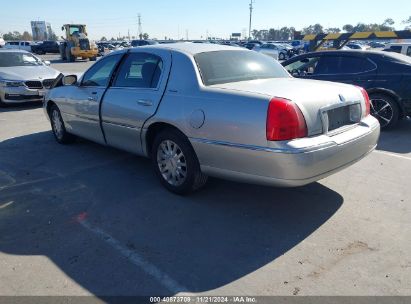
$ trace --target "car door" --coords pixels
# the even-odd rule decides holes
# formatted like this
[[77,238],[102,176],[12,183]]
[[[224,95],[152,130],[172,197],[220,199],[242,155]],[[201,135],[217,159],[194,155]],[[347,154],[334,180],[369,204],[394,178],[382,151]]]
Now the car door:
[[123,54],[118,54],[107,56],[96,63],[85,73],[79,85],[69,87],[67,97],[62,109],[65,116],[65,121],[69,126],[70,132],[93,141],[100,143],[105,143],[104,137],[100,125],[100,106],[102,98],[112,77],[113,73]]
[[141,130],[146,120],[155,114],[161,100],[166,87],[171,65],[171,52],[167,50],[150,50],[137,48],[130,51],[124,59],[116,75],[112,86],[107,90],[102,105],[102,122],[107,144],[133,153],[142,154],[141,137]]
[[313,76],[314,79],[351,84],[367,88],[371,86],[375,78],[377,66],[371,61],[364,56],[344,55],[340,55],[329,55],[321,57]]

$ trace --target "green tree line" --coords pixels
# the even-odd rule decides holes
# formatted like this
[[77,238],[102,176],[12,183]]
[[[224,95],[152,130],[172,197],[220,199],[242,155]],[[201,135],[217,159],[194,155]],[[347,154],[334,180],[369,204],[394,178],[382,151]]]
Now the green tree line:
[[[312,25],[306,27],[302,29],[301,34],[310,34],[333,33],[339,33],[343,31],[348,32],[356,32],[379,31],[392,31],[397,30],[393,26],[396,22],[391,18],[387,18],[384,22],[380,24],[374,23],[366,24],[361,22],[355,25],[347,24],[341,28],[335,27],[325,28],[319,23]],[[267,30],[256,30],[256,29],[252,31],[252,37],[257,40],[288,40],[292,39],[295,31],[295,27],[282,27],[284,28],[276,29],[272,28]],[[405,29],[411,29],[411,15],[408,19],[403,21],[402,24],[405,25]]]

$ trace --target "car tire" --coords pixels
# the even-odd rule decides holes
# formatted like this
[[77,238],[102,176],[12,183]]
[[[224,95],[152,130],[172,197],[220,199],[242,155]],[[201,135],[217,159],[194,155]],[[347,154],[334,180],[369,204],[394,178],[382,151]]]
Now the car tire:
[[383,130],[388,130],[394,128],[397,124],[399,120],[400,114],[400,110],[397,102],[390,96],[385,94],[379,93],[370,94],[371,110],[371,115],[378,119],[380,123]]
[[280,53],[279,56],[279,60],[283,60],[281,61],[285,60],[285,54],[284,53]]
[[96,61],[98,59],[96,57],[92,57],[91,56],[90,61]]
[[151,156],[153,167],[163,186],[171,192],[180,195],[187,195],[200,189],[206,184],[208,177],[202,173],[198,159],[193,148],[185,135],[176,130],[170,129],[166,129],[158,134],[155,138],[153,143]]
[[70,45],[67,45],[66,50],[66,58],[68,62],[73,62],[75,61],[75,57],[71,54],[71,49]]
[[0,108],[4,108],[8,106],[7,105],[5,102],[4,103],[0,97]]
[[67,144],[71,143],[75,140],[75,136],[67,132],[60,111],[56,105],[52,105],[50,109],[49,114],[52,130],[55,138],[58,143],[63,144]]

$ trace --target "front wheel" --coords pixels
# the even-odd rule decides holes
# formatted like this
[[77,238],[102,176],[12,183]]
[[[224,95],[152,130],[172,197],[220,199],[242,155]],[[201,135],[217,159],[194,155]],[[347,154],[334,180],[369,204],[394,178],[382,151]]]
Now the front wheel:
[[60,112],[57,106],[53,105],[50,110],[50,114],[49,112],[50,117],[51,125],[53,133],[58,143],[62,144],[66,144],[71,143],[74,141],[75,137],[67,132]]
[[174,193],[181,195],[188,194],[197,190],[204,186],[207,180],[207,176],[202,173],[199,162],[194,150],[186,137],[178,131],[174,130],[165,130],[158,134],[154,141],[152,148],[152,161],[154,169],[162,184],[165,188]]
[[96,61],[98,59],[96,57],[92,57],[91,56],[90,61]]
[[279,56],[279,60],[283,61],[284,59],[285,61],[285,57],[286,57],[284,53],[280,53]]
[[384,94],[376,93],[370,95],[371,109],[371,115],[372,115],[379,120],[382,129],[389,129],[395,127],[398,122],[399,118],[399,107],[396,101],[392,98]]

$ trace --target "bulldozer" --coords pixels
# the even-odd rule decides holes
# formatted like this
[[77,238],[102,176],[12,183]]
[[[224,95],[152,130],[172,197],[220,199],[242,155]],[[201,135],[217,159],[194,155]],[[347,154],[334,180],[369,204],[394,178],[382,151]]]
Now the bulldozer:
[[88,39],[86,28],[86,25],[76,24],[66,24],[62,26],[62,31],[65,31],[65,37],[62,37],[64,41],[60,45],[60,51],[61,59],[70,62],[74,62],[77,58],[88,59],[95,62],[98,54],[98,49],[96,44]]

